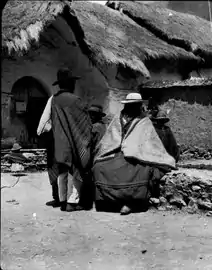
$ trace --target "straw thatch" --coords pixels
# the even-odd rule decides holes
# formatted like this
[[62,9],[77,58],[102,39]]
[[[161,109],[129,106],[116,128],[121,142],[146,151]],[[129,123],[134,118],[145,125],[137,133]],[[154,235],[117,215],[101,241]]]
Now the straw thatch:
[[[183,49],[172,46],[161,40],[144,28],[138,25],[126,16],[121,15],[120,13],[105,6],[86,2],[74,2],[71,6],[76,18],[84,32],[84,40],[88,46],[89,45],[92,50],[92,56],[99,65],[101,65],[103,61],[102,59],[106,59],[107,63],[111,63],[121,64],[128,67],[133,70],[141,72],[144,75],[148,75],[148,71],[145,63],[152,59],[155,60],[163,60],[167,62],[183,63],[190,62],[190,65],[195,65],[198,63],[198,59],[192,53],[188,53]],[[75,36],[77,36],[77,32],[75,29]]]
[[205,65],[212,66],[212,26],[210,22],[196,16],[188,14],[177,12],[166,8],[159,3],[157,5],[152,3],[135,2],[129,1],[109,1],[107,5],[114,9],[120,10],[140,25],[144,27],[156,35],[156,36],[170,44],[183,48],[188,51],[192,52],[196,55],[201,56],[205,61]]
[[2,46],[4,50],[5,46],[9,51],[9,53],[14,50],[18,52],[22,50],[28,50],[32,41],[38,41],[41,31],[43,31],[44,27],[49,25],[55,19],[57,15],[63,11],[64,5],[61,1],[17,1],[11,0],[7,2],[2,14]]
[[207,87],[211,86],[212,88],[212,78],[206,78],[192,77],[192,78],[182,81],[166,81],[168,80],[160,81],[148,82],[143,85],[142,84],[142,88],[155,88],[153,89],[176,87]]
[[112,63],[126,67],[135,72],[138,72],[148,79],[150,75],[146,65],[149,60],[161,60],[166,63],[193,67],[197,66],[200,59],[193,54],[175,46],[170,45],[158,38],[151,32],[137,24],[132,20],[119,12],[105,6],[88,2],[76,2],[70,3],[62,1],[9,1],[6,6],[3,12],[2,23],[2,48],[7,48],[11,51],[14,50],[18,52],[22,50],[29,50],[31,41],[36,40],[38,41],[40,33],[60,14],[64,17],[72,29],[81,48],[88,56],[91,60],[101,68]]

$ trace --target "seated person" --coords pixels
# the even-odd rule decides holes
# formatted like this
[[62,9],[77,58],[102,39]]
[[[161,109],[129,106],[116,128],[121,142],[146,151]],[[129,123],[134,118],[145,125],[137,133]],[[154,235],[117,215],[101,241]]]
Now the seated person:
[[93,174],[95,189],[95,197],[96,209],[105,211],[112,210],[119,211],[123,215],[132,212],[147,210],[150,191],[150,182],[156,178],[160,179],[166,172],[168,172],[176,166],[174,158],[168,154],[156,132],[150,119],[146,116],[141,95],[137,93],[132,93],[127,95],[126,99],[122,101],[124,107],[120,114],[116,115],[108,127],[105,134],[97,147],[96,153],[94,157]]
[[5,155],[4,158],[6,160],[10,163],[21,163],[19,164],[26,162],[28,162],[28,159],[19,151],[23,148],[17,143],[14,143],[10,153]]
[[172,133],[171,129],[167,124],[170,120],[167,115],[166,112],[162,111],[158,111],[157,115],[151,117],[152,122],[159,137],[163,143],[164,146],[167,152],[178,162],[179,160],[180,153],[178,144],[177,143],[173,133]]
[[95,149],[97,145],[100,141],[104,135],[106,130],[106,126],[104,122],[103,123],[103,119],[106,115],[107,114],[103,113],[103,109],[101,105],[90,105],[92,106],[88,109],[92,124],[92,151],[95,151]]

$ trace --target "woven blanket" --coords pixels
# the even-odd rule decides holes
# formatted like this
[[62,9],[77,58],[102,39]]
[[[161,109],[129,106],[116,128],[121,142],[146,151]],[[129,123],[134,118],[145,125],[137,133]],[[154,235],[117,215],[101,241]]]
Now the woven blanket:
[[140,119],[137,118],[133,120],[127,132],[122,141],[121,134],[122,129],[121,125],[119,115],[116,115],[108,127],[106,132],[99,144],[97,145],[98,150],[94,160],[96,161],[105,160],[106,158],[114,156],[114,153],[119,149],[123,152],[124,156],[130,158],[134,158],[144,163],[156,165],[161,166],[165,166],[174,169],[176,168],[176,166],[174,158],[168,154],[156,132],[151,120],[147,117]]
[[89,166],[90,160],[91,134],[92,127],[89,115],[86,109],[84,104],[81,99],[74,95],[66,92],[61,91],[53,97],[52,102],[52,107],[51,111],[52,117],[52,126],[54,137],[55,158],[58,163],[64,164],[71,168],[73,174],[76,169],[83,175]]

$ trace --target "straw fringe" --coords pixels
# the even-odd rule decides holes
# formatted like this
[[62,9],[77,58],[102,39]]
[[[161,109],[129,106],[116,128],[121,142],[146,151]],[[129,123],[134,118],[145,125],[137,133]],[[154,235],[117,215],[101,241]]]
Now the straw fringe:
[[157,89],[162,88],[179,87],[195,87],[199,86],[206,87],[212,86],[212,78],[208,78],[190,77],[192,78],[182,81],[170,81],[166,80],[164,81],[160,81],[148,82],[143,85],[142,88],[155,88]]
[[[45,27],[52,23],[59,14],[65,18],[72,29],[81,48],[88,57],[101,68],[105,65],[115,64],[130,68],[133,72],[138,73],[146,78],[150,78],[150,74],[146,65],[149,60],[165,60],[165,63],[170,62],[171,64],[182,65],[186,63],[192,67],[198,64],[200,59],[192,53],[185,50],[169,44],[165,42],[127,16],[106,6],[94,3],[78,1],[72,3],[63,1],[8,1],[11,3],[6,5],[3,15],[2,22],[3,37],[2,42],[2,47],[7,49],[10,55],[14,51],[18,53],[29,50],[32,41],[39,42],[39,38],[41,33]],[[67,19],[65,16],[65,8],[68,8]]]
[[106,63],[116,63],[130,67],[131,70],[139,72],[146,78],[150,77],[146,64],[150,60],[162,60],[173,65],[173,61],[178,66],[188,62],[192,67],[198,65],[200,59],[193,54],[182,49],[168,44],[157,37],[146,29],[142,27],[126,16],[117,11],[96,3],[83,2],[75,2],[70,6],[71,10],[70,14],[75,17],[73,21],[70,25],[76,36],[79,35],[79,29],[74,29],[74,25],[79,24],[82,32],[83,32],[83,41],[92,51],[92,60],[100,65]]
[[20,53],[19,54],[23,51],[27,51],[30,47],[30,43],[33,41],[38,42],[41,33],[46,25],[49,24],[63,11],[64,5],[61,1],[14,1],[10,0],[6,5],[3,11],[2,22],[2,46],[8,49],[9,56],[13,51]]
[[[133,71],[142,73],[146,78],[150,78],[150,74],[148,70],[144,64],[141,60],[132,55],[132,59],[130,60],[124,59],[123,57],[119,57],[116,55],[111,51],[105,50],[107,49],[102,48],[102,52],[107,63],[110,64],[122,65],[124,67],[128,67]],[[98,59],[99,57],[97,56],[96,58]]]
[[35,40],[37,43],[39,40],[39,36],[43,29],[43,23],[39,21],[32,25],[29,25],[26,30],[21,29],[20,33],[20,37],[16,36],[13,41],[7,41],[6,44],[8,48],[9,54],[11,54],[12,50],[18,51],[21,50],[21,51],[23,50],[27,51],[29,49],[31,40]]

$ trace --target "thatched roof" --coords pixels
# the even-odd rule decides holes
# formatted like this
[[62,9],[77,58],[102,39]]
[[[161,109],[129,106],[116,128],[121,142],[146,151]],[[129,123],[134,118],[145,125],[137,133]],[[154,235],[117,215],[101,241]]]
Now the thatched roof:
[[156,89],[161,88],[182,87],[207,87],[211,86],[212,88],[212,78],[205,78],[193,77],[189,79],[182,81],[168,81],[166,80],[162,81],[148,82],[143,85],[142,84],[142,88],[152,88]]
[[80,1],[71,3],[60,1],[10,1],[6,6],[3,12],[2,23],[2,44],[3,49],[8,48],[10,52],[13,48],[16,52],[29,49],[31,41],[39,39],[39,35],[56,17],[59,14],[64,17],[74,32],[77,40],[82,49],[90,58],[94,62],[101,68],[106,64],[114,63],[129,68],[135,72],[141,73],[144,77],[148,78],[150,74],[145,64],[150,60],[161,60],[183,66],[186,64],[191,67],[195,67],[199,62],[199,58],[183,49],[170,45],[166,42],[158,38],[144,27],[142,27],[126,16],[117,11],[102,5],[94,3]]
[[44,27],[49,25],[55,19],[57,15],[63,11],[64,5],[61,1],[21,1],[9,0],[3,10],[2,17],[2,48],[5,49],[5,48],[9,50],[9,54],[13,49],[17,52],[23,50],[28,50],[30,46],[30,42],[33,40],[38,41],[39,39],[40,32],[43,31]]
[[140,25],[144,27],[153,33],[158,37],[168,43],[182,48],[204,58],[206,65],[212,66],[212,26],[210,22],[199,17],[192,15],[184,13],[177,12],[166,8],[160,2],[156,3],[149,3],[129,1],[109,1],[107,5],[113,9],[120,10]]
[[141,72],[145,75],[149,73],[145,65],[148,60],[154,59],[158,60],[162,59],[167,61],[184,63],[189,61],[194,64],[198,62],[198,59],[193,57],[193,55],[180,48],[170,45],[159,39],[153,34],[144,28],[138,25],[126,16],[121,15],[120,13],[104,6],[87,2],[74,2],[71,6],[84,32],[84,40],[91,48],[93,52],[93,56],[99,65],[103,61],[100,59],[106,59],[108,63],[113,62],[117,64],[121,63],[122,64],[129,67],[133,70]]

